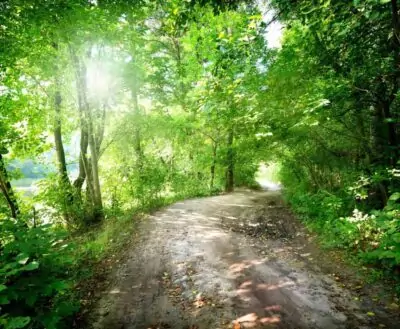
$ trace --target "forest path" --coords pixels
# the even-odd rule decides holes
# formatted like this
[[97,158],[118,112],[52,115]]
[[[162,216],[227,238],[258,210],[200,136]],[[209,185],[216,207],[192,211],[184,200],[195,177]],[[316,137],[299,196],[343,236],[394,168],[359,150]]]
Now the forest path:
[[278,192],[259,192],[243,190],[230,194],[179,202],[155,213],[141,223],[139,237],[126,259],[114,272],[111,279],[112,284],[99,301],[91,316],[92,327],[98,329],[158,329],[279,328],[398,328],[397,319],[367,296],[363,297],[364,303],[358,301],[353,290],[341,287],[336,274],[326,273],[336,268],[323,268],[319,263],[331,264],[336,263],[312,244],[312,238],[283,205]]

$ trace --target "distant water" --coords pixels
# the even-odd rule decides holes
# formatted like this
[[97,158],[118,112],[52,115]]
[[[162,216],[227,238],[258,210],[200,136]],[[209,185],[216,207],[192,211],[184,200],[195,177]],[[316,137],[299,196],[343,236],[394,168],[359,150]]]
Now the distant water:
[[23,179],[19,180],[16,180],[11,182],[11,184],[15,191],[24,197],[30,198],[37,194],[39,190],[37,183],[41,180],[39,179]]

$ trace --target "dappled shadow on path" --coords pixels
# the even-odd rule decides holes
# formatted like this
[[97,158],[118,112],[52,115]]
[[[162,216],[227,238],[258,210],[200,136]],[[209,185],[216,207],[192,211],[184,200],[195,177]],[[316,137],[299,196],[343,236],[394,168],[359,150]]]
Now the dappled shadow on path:
[[140,241],[129,252],[129,260],[121,265],[97,312],[93,327],[97,329],[119,328],[130,329],[167,328],[180,329],[275,328],[295,329],[316,328],[324,329],[341,328],[345,318],[335,315],[328,304],[324,291],[311,296],[309,287],[313,284],[307,276],[294,272],[290,268],[279,263],[276,259],[280,254],[277,249],[264,257],[257,254],[251,239],[240,231],[232,231],[233,224],[225,226],[221,224],[239,222],[243,215],[250,216],[255,202],[269,193],[245,191],[233,194],[181,202],[155,213],[142,225]]

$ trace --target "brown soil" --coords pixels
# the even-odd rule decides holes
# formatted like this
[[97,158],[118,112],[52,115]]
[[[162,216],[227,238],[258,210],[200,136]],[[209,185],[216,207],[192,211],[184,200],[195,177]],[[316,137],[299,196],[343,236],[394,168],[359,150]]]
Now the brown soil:
[[158,329],[287,328],[399,328],[399,319],[395,301],[387,298],[376,299],[379,288],[357,286],[359,278],[349,267],[343,268],[343,263],[332,254],[323,251],[314,243],[313,238],[284,206],[278,192],[259,192],[242,190],[232,194],[184,201],[155,213],[141,223],[139,237],[109,279],[112,284],[104,291],[89,318],[87,328],[100,329]]

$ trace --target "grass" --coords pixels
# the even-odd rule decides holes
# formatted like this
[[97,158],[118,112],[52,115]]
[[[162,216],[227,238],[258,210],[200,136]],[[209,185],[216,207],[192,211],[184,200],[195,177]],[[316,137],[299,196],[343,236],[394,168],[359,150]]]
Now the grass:
[[99,260],[112,251],[117,250],[129,240],[136,229],[138,221],[141,220],[139,216],[135,217],[131,215],[124,215],[117,217],[108,219],[100,226],[93,228],[89,231],[79,236],[74,239],[79,246],[77,258],[84,258],[88,257],[94,260]]

